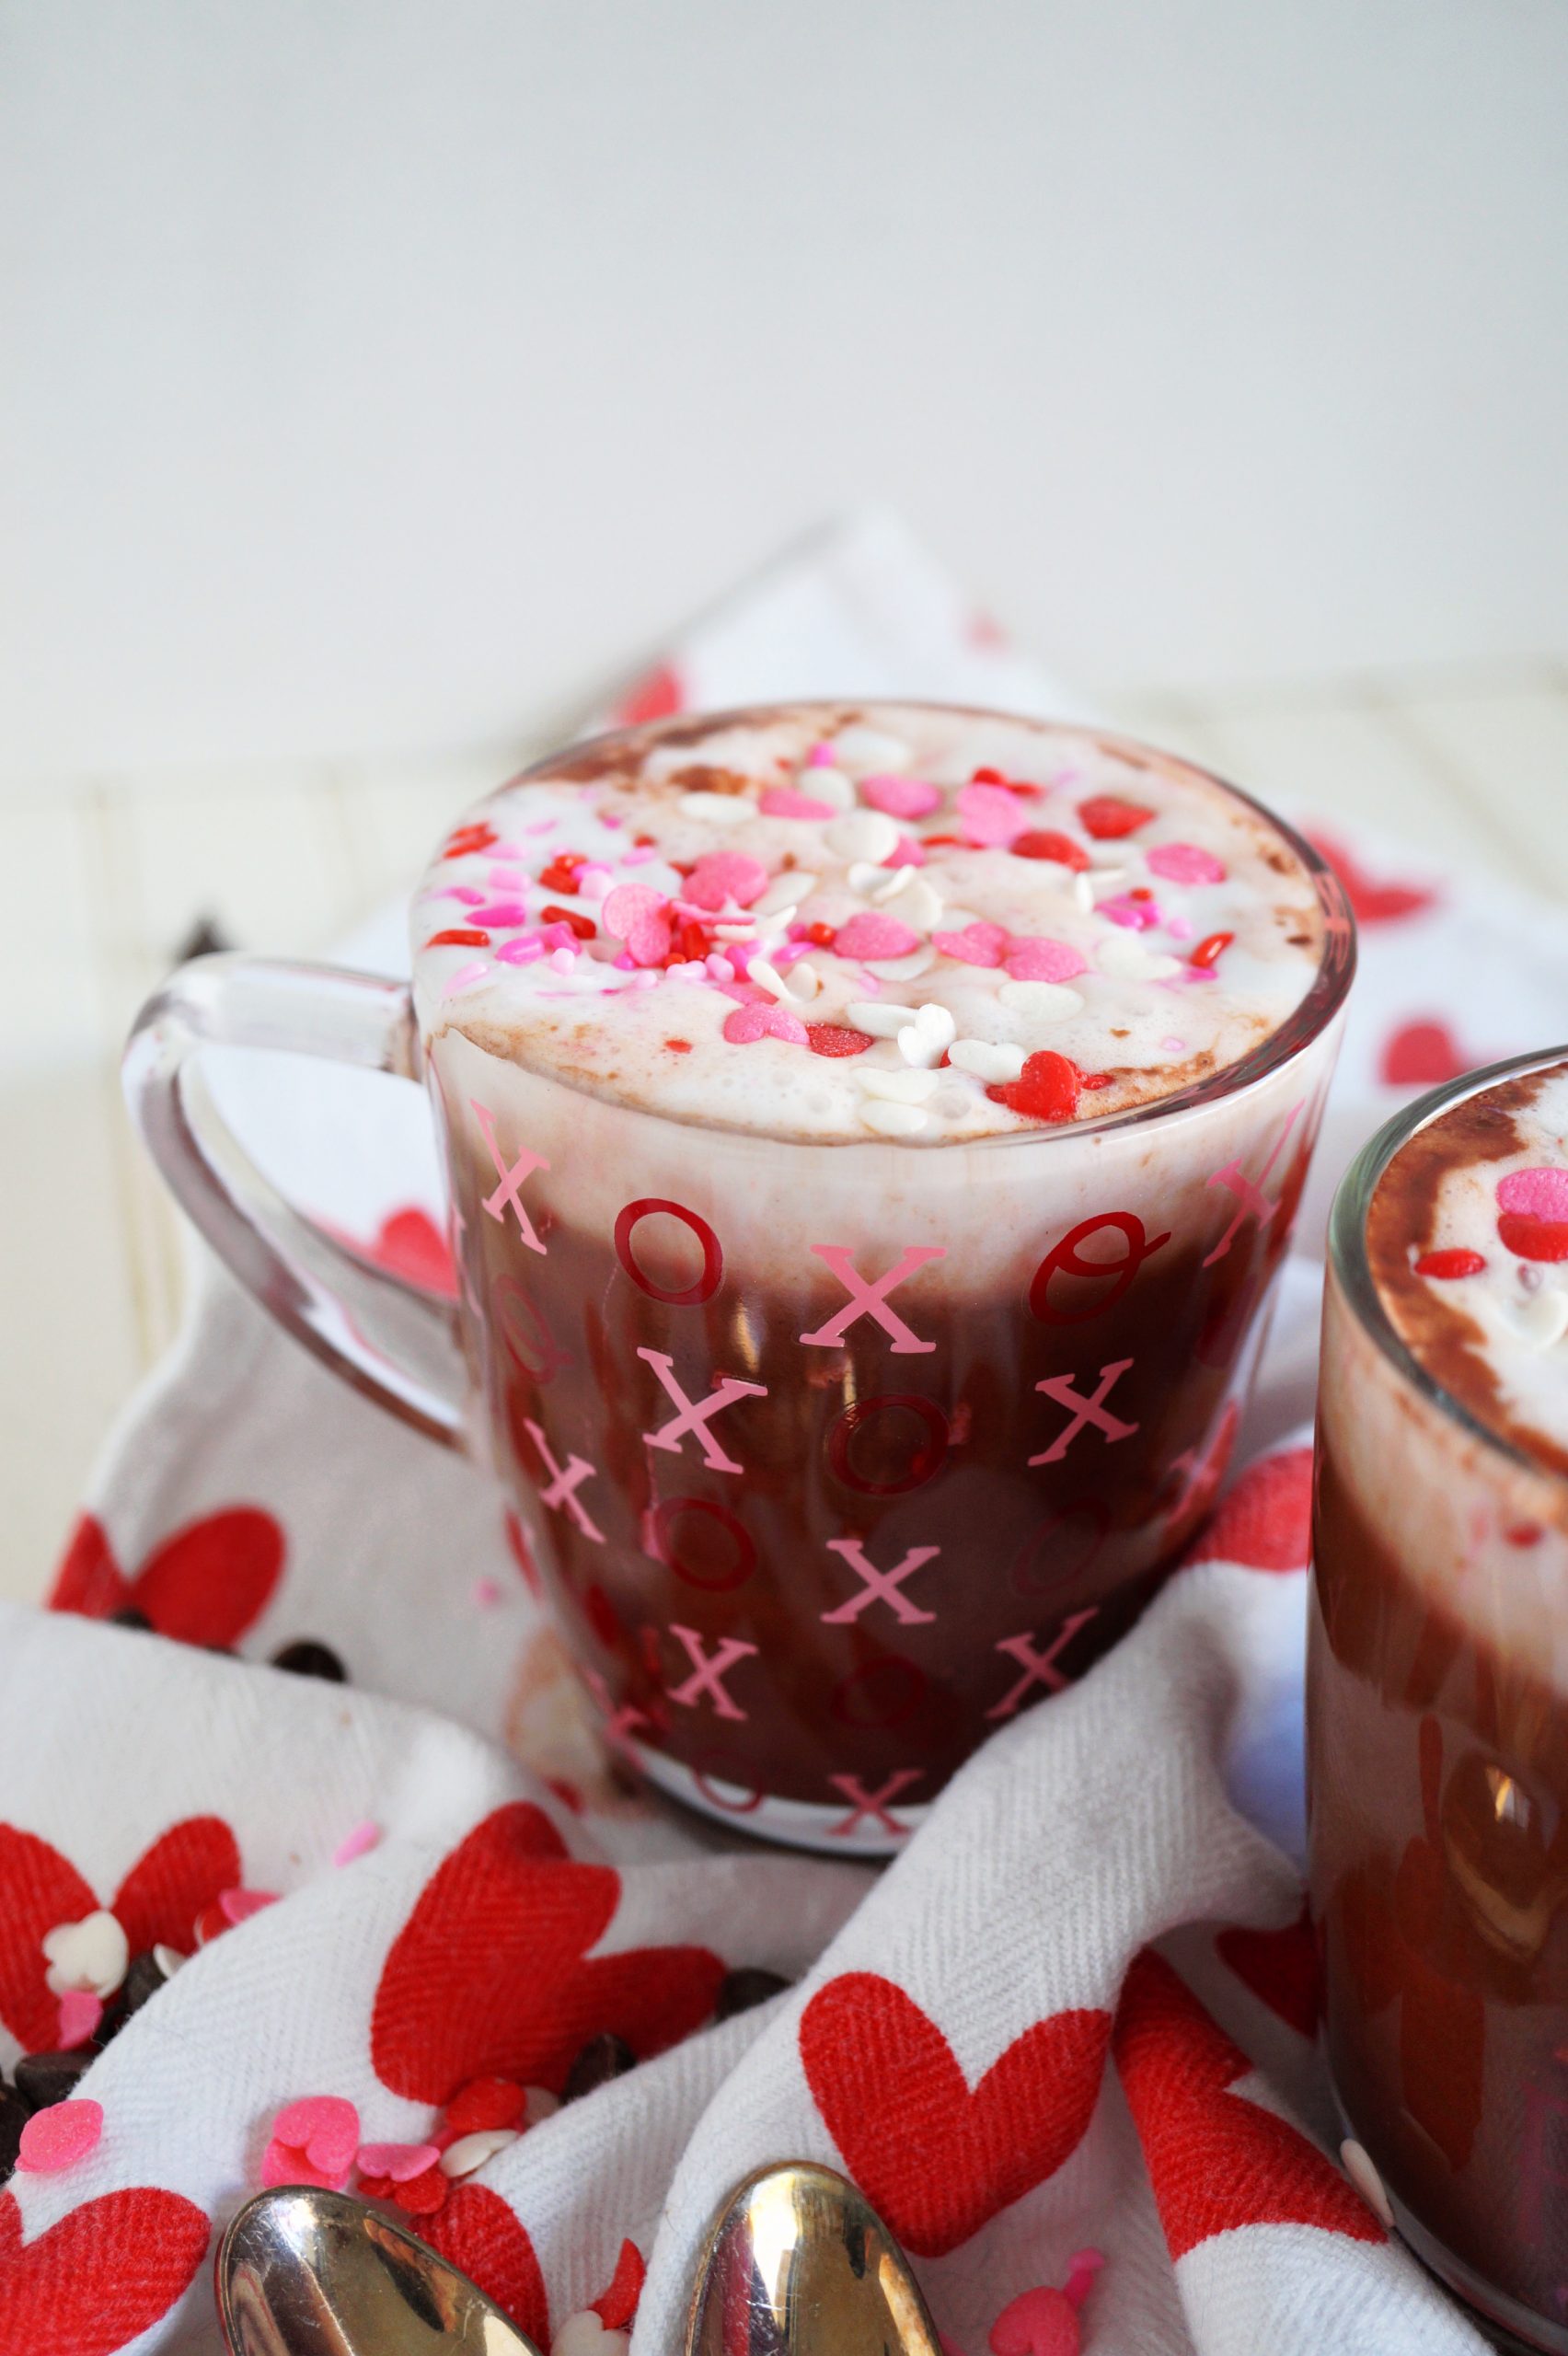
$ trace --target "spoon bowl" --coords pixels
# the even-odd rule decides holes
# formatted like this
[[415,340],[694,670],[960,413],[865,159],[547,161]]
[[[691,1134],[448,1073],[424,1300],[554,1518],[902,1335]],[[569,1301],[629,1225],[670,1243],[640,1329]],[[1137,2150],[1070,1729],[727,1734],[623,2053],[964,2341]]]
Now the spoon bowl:
[[256,2195],[236,2214],[223,2235],[214,2266],[218,2313],[231,2356],[540,2356],[537,2349],[476,2284],[379,2210],[343,2194],[311,2187],[282,2187]]
[[940,2339],[907,2260],[887,2227],[853,2183],[826,2166],[799,2161],[764,2168],[738,2184],[715,2219],[696,2282],[686,2356],[941,2356]]

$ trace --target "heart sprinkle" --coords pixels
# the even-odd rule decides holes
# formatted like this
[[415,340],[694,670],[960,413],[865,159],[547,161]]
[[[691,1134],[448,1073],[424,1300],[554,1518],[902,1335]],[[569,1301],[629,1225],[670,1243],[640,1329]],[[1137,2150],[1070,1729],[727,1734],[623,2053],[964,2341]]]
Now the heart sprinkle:
[[1136,832],[1154,817],[1154,810],[1113,795],[1093,796],[1078,805],[1078,815],[1086,831],[1096,840],[1119,839]]
[[837,929],[835,949],[840,956],[867,960],[897,960],[922,948],[918,934],[893,916],[860,910]]
[[1004,1087],[1004,1099],[1012,1111],[1048,1123],[1066,1122],[1076,1117],[1083,1078],[1077,1066],[1066,1057],[1054,1051],[1043,1050],[1028,1056],[1019,1079]]
[[97,2147],[102,2137],[104,2114],[100,2104],[92,2098],[75,2097],[36,2111],[20,2131],[17,2165],[23,2172],[53,2175],[75,2165]]
[[296,2100],[276,2114],[261,2166],[262,2186],[305,2183],[333,2190],[345,2189],[360,2146],[360,2122],[356,2106],[342,2097],[316,2095]]

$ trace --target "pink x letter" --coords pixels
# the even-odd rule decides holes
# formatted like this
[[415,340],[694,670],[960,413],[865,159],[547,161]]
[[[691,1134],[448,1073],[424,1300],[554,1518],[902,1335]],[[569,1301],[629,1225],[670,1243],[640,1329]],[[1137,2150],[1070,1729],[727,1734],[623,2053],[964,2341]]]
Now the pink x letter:
[[1060,1405],[1075,1411],[1072,1422],[1047,1449],[1027,1460],[1032,1467],[1062,1460],[1079,1430],[1090,1425],[1103,1433],[1107,1445],[1124,1439],[1138,1430],[1138,1424],[1124,1422],[1110,1413],[1103,1403],[1116,1380],[1134,1364],[1133,1358],[1111,1363],[1101,1369],[1100,1385],[1090,1399],[1085,1400],[1074,1390],[1072,1375],[1043,1379],[1034,1387]]
[[827,1780],[853,1804],[850,1813],[828,1829],[829,1837],[846,1838],[852,1834],[863,1819],[870,1818],[878,1827],[896,1838],[907,1837],[911,1828],[894,1818],[889,1811],[889,1804],[903,1790],[920,1779],[923,1770],[894,1770],[875,1794],[867,1794],[859,1776],[836,1773]]
[[828,1347],[840,1345],[849,1326],[868,1311],[893,1339],[893,1354],[920,1354],[935,1350],[935,1341],[920,1340],[887,1301],[887,1294],[922,1265],[945,1257],[945,1247],[906,1247],[897,1263],[871,1286],[866,1283],[856,1271],[849,1247],[818,1245],[810,1247],[813,1256],[820,1257],[850,1291],[850,1300],[817,1330],[800,1335],[804,1345]]
[[1227,1231],[1201,1265],[1206,1268],[1227,1254],[1249,1209],[1256,1214],[1260,1230],[1270,1223],[1279,1206],[1262,1193],[1262,1182],[1266,1179],[1279,1155],[1303,1106],[1299,1101],[1290,1111],[1279,1137],[1254,1182],[1243,1176],[1239,1161],[1234,1159],[1207,1179],[1207,1186],[1224,1186],[1237,1197],[1239,1206]]
[[1055,1667],[1056,1657],[1078,1629],[1098,1616],[1099,1607],[1090,1607],[1066,1618],[1048,1651],[1036,1652],[1032,1636],[1028,1633],[998,1642],[995,1649],[1018,1660],[1025,1672],[1007,1695],[986,1714],[988,1720],[998,1720],[1015,1714],[1024,1699],[1036,1684],[1052,1692],[1064,1689],[1068,1678]]
[[937,1546],[911,1547],[898,1565],[886,1572],[879,1572],[867,1559],[861,1539],[852,1538],[826,1542],[829,1550],[837,1553],[863,1581],[862,1588],[845,1603],[820,1615],[824,1624],[837,1625],[851,1623],[874,1601],[881,1600],[890,1605],[902,1625],[929,1624],[938,1615],[920,1609],[900,1592],[902,1585],[919,1566],[940,1553]]
[[731,1378],[721,1378],[716,1389],[698,1403],[691,1402],[674,1373],[673,1358],[667,1354],[640,1345],[636,1354],[651,1366],[663,1389],[679,1411],[675,1416],[658,1430],[642,1434],[646,1446],[673,1453],[681,1453],[682,1436],[688,1431],[696,1436],[709,1468],[729,1473],[742,1473],[744,1467],[728,1456],[708,1426],[711,1419],[724,1408],[744,1396],[767,1396],[767,1386]]
[[597,1543],[605,1543],[603,1532],[597,1528],[574,1493],[584,1481],[595,1475],[596,1468],[589,1461],[571,1453],[564,1469],[558,1463],[538,1424],[526,1418],[524,1425],[552,1478],[549,1486],[539,1491],[540,1502],[545,1507],[564,1509],[586,1539]]
[[669,1699],[681,1706],[695,1707],[702,1695],[711,1698],[717,1715],[730,1720],[744,1720],[750,1714],[735,1703],[723,1686],[722,1678],[741,1658],[756,1654],[756,1646],[732,1637],[721,1638],[711,1657],[704,1655],[700,1633],[678,1623],[671,1623],[671,1632],[682,1644],[694,1667],[694,1674],[678,1688],[667,1688]]
[[482,1208],[500,1223],[504,1221],[506,1205],[510,1204],[515,1214],[525,1245],[542,1255],[547,1251],[521,1201],[519,1190],[527,1177],[536,1169],[549,1170],[548,1161],[525,1149],[509,1168],[499,1143],[493,1114],[477,1099],[469,1102],[476,1115],[502,1182],[493,1193],[483,1200]]

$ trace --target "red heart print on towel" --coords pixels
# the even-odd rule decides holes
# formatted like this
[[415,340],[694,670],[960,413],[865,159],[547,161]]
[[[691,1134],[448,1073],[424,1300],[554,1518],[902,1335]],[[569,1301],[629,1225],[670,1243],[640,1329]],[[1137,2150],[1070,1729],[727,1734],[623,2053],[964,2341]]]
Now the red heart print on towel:
[[51,1609],[102,1619],[129,1605],[140,1610],[161,1634],[201,1646],[230,1647],[248,1630],[267,1605],[281,1576],[286,1549],[282,1530],[271,1514],[252,1507],[234,1507],[186,1525],[156,1547],[133,1576],[121,1572],[104,1527],[91,1514],[81,1517],[63,1558],[49,1601]]
[[1275,2015],[1308,2039],[1316,2035],[1320,2007],[1320,1962],[1306,1904],[1295,1921],[1278,1929],[1259,1929],[1239,1925],[1221,1930],[1216,1940],[1216,1952],[1227,1966]]
[[1379,1079],[1389,1087],[1433,1086],[1458,1077],[1475,1067],[1477,1060],[1459,1046],[1447,1023],[1437,1019],[1416,1019],[1401,1025],[1385,1039],[1379,1059]]
[[495,2075],[559,2092],[571,2061],[592,2036],[612,2030],[643,2059],[680,2040],[710,2016],[725,1966],[700,1946],[660,1946],[592,1959],[587,1955],[613,1921],[620,1896],[620,1877],[612,1867],[573,1861],[548,1817],[529,1803],[513,1803],[485,1819],[437,1868],[390,1949],[376,1993],[372,2023],[372,2062],[383,2085],[415,2100],[441,2104],[470,2078]]
[[1227,2089],[1254,2070],[1250,2058],[1221,2030],[1162,1957],[1147,1948],[1135,1958],[1125,1980],[1116,2021],[1114,2053],[1173,2262],[1213,2235],[1251,2224],[1306,2223],[1360,2241],[1383,2242],[1387,2235],[1364,2201],[1317,2147],[1288,2120]]
[[1438,896],[1434,887],[1377,879],[1369,873],[1345,845],[1331,835],[1310,830],[1307,838],[1334,871],[1360,924],[1370,926],[1419,914],[1433,905]]
[[1013,2041],[971,2089],[943,2032],[900,1987],[878,1974],[859,1971],[832,1980],[809,2002],[800,2026],[800,2050],[811,2093],[851,2176],[907,2248],[928,2258],[950,2252],[1060,2167],[1083,2139],[1097,2102],[1111,2025],[1109,2015],[1094,2007],[1065,2011],[1033,2026]]
[[233,1832],[221,1819],[209,1817],[186,1819],[171,1826],[132,1866],[112,1900],[102,1901],[77,1869],[48,1842],[30,1832],[0,1823],[0,2019],[27,2052],[53,2048],[59,2034],[59,2000],[48,1988],[41,1940],[57,1924],[78,1922],[106,1903],[121,1923],[132,1955],[160,1943],[186,1955],[194,1950],[198,1917],[224,1892],[243,1885],[241,1859]]
[[1304,1447],[1270,1455],[1250,1467],[1194,1542],[1187,1562],[1229,1561],[1261,1572],[1286,1572],[1303,1569],[1309,1560],[1313,1451]]
[[486,2187],[466,2182],[455,2185],[436,2214],[416,2221],[419,2236],[477,2283],[538,2348],[549,2347],[549,2332],[546,2287],[531,2239],[504,2200]]
[[187,2291],[201,2267],[209,2242],[209,2220],[194,2204],[168,2191],[137,2187],[86,2201],[24,2245],[20,2209],[11,2193],[0,2194],[0,2347],[18,2356],[110,2356],[157,2323]]

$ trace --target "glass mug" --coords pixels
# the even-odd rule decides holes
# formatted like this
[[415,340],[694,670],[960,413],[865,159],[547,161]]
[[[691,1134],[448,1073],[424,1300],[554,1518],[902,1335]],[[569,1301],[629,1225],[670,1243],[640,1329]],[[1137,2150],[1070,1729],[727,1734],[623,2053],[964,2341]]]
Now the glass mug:
[[1372,1282],[1366,1225],[1378,1183],[1399,1149],[1437,1114],[1502,1080],[1563,1062],[1562,1047],[1470,1075],[1425,1097],[1374,1137],[1345,1174],[1332,1214],[1320,1378],[1308,1679],[1309,1876],[1324,1972],[1329,2058],[1343,2117],[1380,2176],[1401,2233],[1431,2268],[1488,2316],[1539,2348],[1568,2352],[1568,1480],[1486,1430],[1409,1354]]
[[[206,1238],[271,1313],[352,1382],[427,1434],[489,1461],[512,1496],[607,1739],[667,1794],[755,1833],[839,1853],[885,1854],[907,1835],[944,1782],[989,1733],[1080,1674],[1137,1617],[1202,1517],[1225,1469],[1315,1138],[1354,964],[1354,929],[1339,885],[1310,848],[1269,818],[1315,885],[1325,924],[1322,963],[1300,1006],[1247,1058],[1174,1096],[1101,1119],[924,1149],[897,1141],[798,1142],[683,1123],[582,1092],[455,1029],[421,1038],[406,987],[360,974],[229,957],[188,965],[144,1011],[128,1051],[128,1090],[155,1159]],[[424,1081],[444,1144],[461,1295],[456,1309],[362,1261],[283,1203],[221,1126],[192,1053],[206,1043],[296,1050]]]

